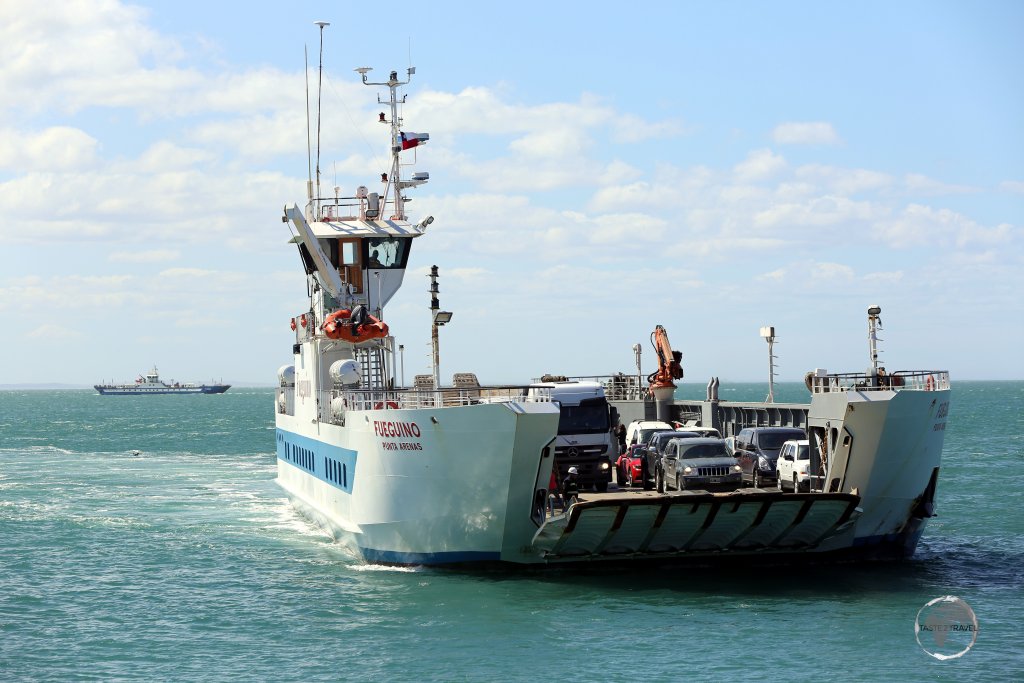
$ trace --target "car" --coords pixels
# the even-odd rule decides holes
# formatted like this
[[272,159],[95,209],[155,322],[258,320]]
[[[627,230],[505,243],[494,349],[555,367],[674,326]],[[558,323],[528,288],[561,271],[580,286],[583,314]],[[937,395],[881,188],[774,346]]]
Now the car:
[[810,491],[810,454],[809,441],[805,439],[787,441],[782,446],[777,464],[777,483],[779,490],[785,490],[788,486],[793,492]]
[[698,438],[678,438],[670,441],[663,457],[666,487],[679,490],[696,489],[733,491],[742,486],[742,473],[738,461],[728,454],[722,439],[696,437]]
[[644,480],[645,489],[653,488],[649,485],[656,483],[659,473],[664,477],[662,458],[668,444],[672,439],[683,438],[700,438],[700,434],[696,432],[673,430],[652,432],[646,443],[643,455],[646,460],[646,473],[650,479]]
[[[644,442],[627,447],[627,451],[616,461],[617,476],[620,486],[633,486],[640,483],[647,490],[653,488],[657,469],[660,458],[665,446],[671,438],[695,437],[700,436],[695,433],[670,430],[656,430],[648,433]],[[644,435],[644,429],[639,434]]]
[[754,427],[742,429],[736,438],[734,443],[735,453],[743,472],[743,480],[756,488],[767,482],[775,483],[777,479],[776,464],[782,446],[786,441],[807,439],[804,429],[788,427]]
[[626,437],[626,442],[627,448],[633,445],[645,443],[654,432],[659,431],[670,431],[674,429],[672,425],[666,422],[653,420],[634,420],[627,426]]
[[682,425],[679,423],[672,423],[676,425],[676,430],[682,432],[690,432],[695,433],[699,436],[709,438],[722,438],[721,434],[718,429],[711,427],[687,426]]
[[644,448],[643,444],[635,444],[635,445],[627,447],[626,451],[620,455],[616,462],[616,477],[620,486],[631,486],[638,481],[642,482],[643,478],[643,465],[642,461]]

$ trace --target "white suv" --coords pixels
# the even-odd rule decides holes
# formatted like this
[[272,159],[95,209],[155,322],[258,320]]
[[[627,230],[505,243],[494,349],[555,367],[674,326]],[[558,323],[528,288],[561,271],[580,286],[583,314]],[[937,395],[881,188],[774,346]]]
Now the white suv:
[[790,488],[793,492],[810,490],[810,457],[809,440],[788,440],[782,446],[777,463],[777,485],[780,491]]
[[658,421],[635,420],[628,425],[626,435],[626,444],[627,448],[633,445],[646,443],[647,439],[655,432],[662,431],[674,431],[674,426],[666,422]]

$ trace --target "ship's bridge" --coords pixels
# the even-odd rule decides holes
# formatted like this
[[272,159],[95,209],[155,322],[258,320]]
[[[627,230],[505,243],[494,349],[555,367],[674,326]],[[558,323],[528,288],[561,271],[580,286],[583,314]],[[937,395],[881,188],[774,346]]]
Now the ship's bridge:
[[[286,216],[298,228],[298,235],[293,239],[298,245],[304,267],[308,275],[316,273],[325,284],[339,293],[338,300],[324,302],[327,309],[350,305],[350,300],[364,303],[372,310],[380,311],[401,287],[411,250],[412,240],[424,233],[430,219],[414,225],[403,219],[369,219],[366,201],[360,201],[352,207],[336,203],[307,208],[309,222],[295,209],[286,210]],[[343,216],[339,214],[355,207],[360,216]]]

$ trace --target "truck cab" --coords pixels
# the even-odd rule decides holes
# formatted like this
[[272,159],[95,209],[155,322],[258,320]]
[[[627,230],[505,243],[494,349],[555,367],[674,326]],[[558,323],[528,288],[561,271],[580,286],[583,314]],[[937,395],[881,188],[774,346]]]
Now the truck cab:
[[612,478],[613,462],[617,454],[617,443],[612,432],[611,410],[601,384],[593,381],[556,381],[531,384],[530,392],[547,392],[560,409],[560,419],[554,447],[555,466],[559,483],[566,476],[570,467],[577,467],[579,488],[592,488],[605,493]]

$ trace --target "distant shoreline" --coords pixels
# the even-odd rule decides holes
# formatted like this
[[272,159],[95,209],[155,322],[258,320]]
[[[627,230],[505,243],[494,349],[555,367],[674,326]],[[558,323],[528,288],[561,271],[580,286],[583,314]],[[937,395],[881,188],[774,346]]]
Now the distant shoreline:
[[[66,390],[95,390],[92,385],[65,384],[53,383],[37,383],[33,384],[0,384],[0,391]],[[233,388],[275,388],[274,384],[257,384],[237,383],[230,386]]]
[[[36,383],[32,384],[0,384],[0,391],[90,390],[94,390],[93,385],[64,384],[56,383]],[[229,383],[233,389],[277,388],[277,384],[255,383]],[[958,383],[973,382],[1000,383],[1024,381],[1020,379],[960,379],[951,381],[954,386]],[[733,385],[748,385],[762,383],[758,381],[730,381],[722,386]],[[704,387],[704,383],[681,383],[676,384],[680,388]],[[776,386],[785,385],[803,385],[801,381],[788,381],[784,382],[776,382]]]

